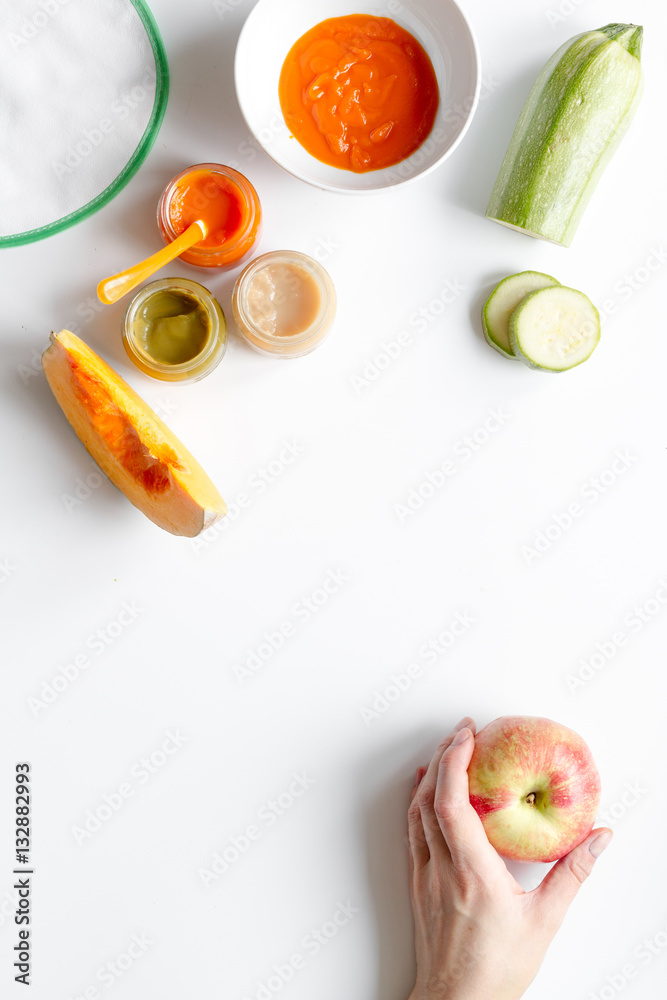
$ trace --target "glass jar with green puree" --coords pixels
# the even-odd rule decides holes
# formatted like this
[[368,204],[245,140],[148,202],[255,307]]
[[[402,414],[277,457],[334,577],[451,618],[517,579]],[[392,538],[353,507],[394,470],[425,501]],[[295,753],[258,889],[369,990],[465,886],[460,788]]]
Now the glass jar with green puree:
[[151,282],[140,289],[127,308],[123,325],[123,340],[126,352],[135,365],[147,375],[167,381],[195,381],[201,379],[218,365],[225,353],[227,334],[226,321],[219,303],[207,289],[197,282],[184,278],[166,278]]

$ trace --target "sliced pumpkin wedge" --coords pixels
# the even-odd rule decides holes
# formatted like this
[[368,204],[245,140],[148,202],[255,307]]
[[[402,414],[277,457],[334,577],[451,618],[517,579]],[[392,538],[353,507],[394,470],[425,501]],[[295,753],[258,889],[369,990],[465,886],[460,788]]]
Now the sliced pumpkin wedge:
[[224,500],[197,461],[157,415],[117,373],[79,338],[68,330],[51,334],[51,343],[42,356],[42,364],[51,389],[73,429],[101,469],[132,503],[157,525],[173,534],[194,537],[225,515],[227,510]]

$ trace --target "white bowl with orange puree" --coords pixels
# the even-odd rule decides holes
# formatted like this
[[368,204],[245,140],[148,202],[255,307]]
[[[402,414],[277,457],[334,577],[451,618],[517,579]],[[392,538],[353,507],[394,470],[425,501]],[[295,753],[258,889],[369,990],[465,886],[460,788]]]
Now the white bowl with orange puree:
[[369,18],[365,13],[325,19],[299,38],[284,60],[279,83],[279,95],[282,114],[291,134],[314,157],[337,168],[363,173],[397,165],[417,150],[432,132],[439,101],[439,87],[430,58],[416,38],[390,18]]
[[455,0],[413,0],[406,4],[389,0],[380,13],[345,0],[259,0],[245,22],[236,49],[235,78],[238,101],[248,126],[263,149],[286,171],[322,189],[344,193],[375,193],[428,174],[452,154],[467,131],[478,103],[481,78],[480,60],[473,31]]
[[317,261],[305,254],[295,251],[284,250],[267,253],[255,259],[243,270],[234,287],[232,299],[232,310],[238,331],[251,346],[260,352],[283,358],[296,358],[309,353],[321,343],[331,328],[336,310],[336,293],[328,273]]

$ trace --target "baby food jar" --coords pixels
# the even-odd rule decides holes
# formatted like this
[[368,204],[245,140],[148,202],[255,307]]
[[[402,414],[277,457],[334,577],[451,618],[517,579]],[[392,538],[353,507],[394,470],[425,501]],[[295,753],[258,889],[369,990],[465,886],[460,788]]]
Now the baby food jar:
[[159,230],[165,243],[170,243],[184,232],[195,221],[202,221],[207,229],[207,236],[181,255],[179,259],[196,266],[210,268],[229,268],[239,265],[250,253],[258,241],[261,219],[261,206],[257,192],[245,176],[227,165],[203,163],[186,168],[169,182],[159,201],[157,217]]
[[309,353],[319,345],[330,330],[336,310],[336,293],[330,277],[323,267],[312,258],[300,252],[284,250],[263,254],[249,263],[238,278],[233,291],[232,304],[234,319],[240,333],[252,347],[261,352],[283,358],[296,358]]
[[123,341],[126,352],[136,367],[149,376],[166,381],[196,381],[208,374],[219,364],[226,350],[227,330],[226,321],[219,303],[205,287],[193,280],[182,278],[166,278],[151,282],[140,289],[128,305],[123,322]]

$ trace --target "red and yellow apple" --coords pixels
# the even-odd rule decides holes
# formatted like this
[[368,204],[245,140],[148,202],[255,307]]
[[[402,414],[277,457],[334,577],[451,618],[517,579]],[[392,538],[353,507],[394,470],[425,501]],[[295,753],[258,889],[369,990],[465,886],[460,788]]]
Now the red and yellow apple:
[[547,719],[535,717],[507,716],[494,720],[478,733],[468,773],[470,800],[481,819],[489,841],[500,854],[511,860],[551,862],[561,858],[585,839],[592,829],[600,801],[600,778],[590,750],[581,737],[569,728]]

